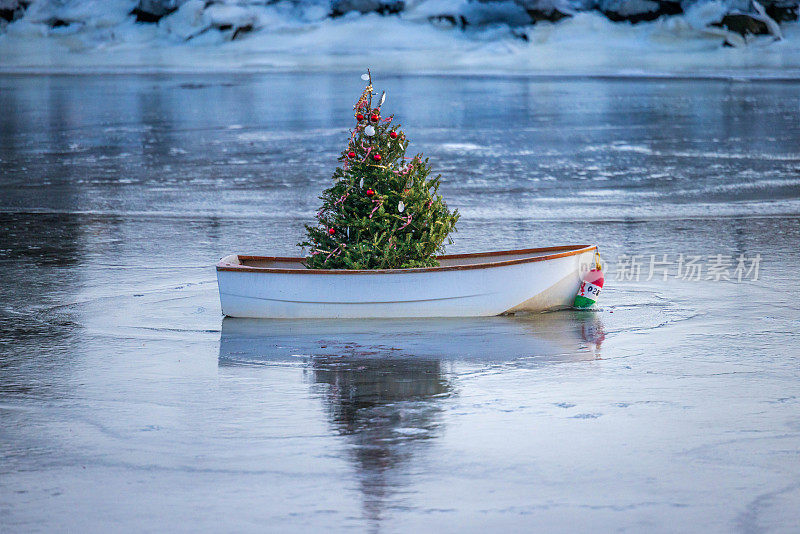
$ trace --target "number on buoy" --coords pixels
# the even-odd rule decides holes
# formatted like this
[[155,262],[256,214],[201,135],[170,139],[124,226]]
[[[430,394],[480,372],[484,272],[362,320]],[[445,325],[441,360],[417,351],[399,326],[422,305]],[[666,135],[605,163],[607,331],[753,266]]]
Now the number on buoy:
[[599,253],[595,254],[595,267],[587,272],[583,277],[577,294],[574,301],[574,307],[581,309],[589,308],[595,304],[599,296],[603,286],[604,280]]

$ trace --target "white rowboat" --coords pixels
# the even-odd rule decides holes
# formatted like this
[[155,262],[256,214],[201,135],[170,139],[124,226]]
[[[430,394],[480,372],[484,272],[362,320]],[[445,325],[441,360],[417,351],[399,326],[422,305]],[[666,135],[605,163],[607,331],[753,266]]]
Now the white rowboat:
[[571,307],[583,274],[591,267],[597,249],[596,245],[569,245],[557,247],[439,256],[439,267],[408,269],[365,270],[328,270],[306,269],[302,258],[231,255],[222,258],[217,265],[217,277],[223,314],[232,317],[265,318],[326,318],[472,317],[524,312],[535,312]]

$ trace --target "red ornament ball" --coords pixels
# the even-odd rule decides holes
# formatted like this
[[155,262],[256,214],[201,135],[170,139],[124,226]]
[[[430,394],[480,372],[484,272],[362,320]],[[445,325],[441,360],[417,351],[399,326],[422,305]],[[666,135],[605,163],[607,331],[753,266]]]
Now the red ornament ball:
[[364,115],[360,113],[356,115],[356,118],[359,122],[360,121],[364,120]]
[[354,151],[350,151],[347,153],[347,157],[353,159],[351,158],[355,158],[356,155]]
[[398,133],[395,131],[391,131],[389,135],[391,139],[397,139],[398,137]]
[[379,118],[380,117],[376,114],[372,114],[374,115],[371,115],[370,120],[373,122],[378,122]]
[[375,194],[375,191],[371,188],[366,191],[367,196],[371,197],[372,196]]
[[330,235],[334,235],[336,232],[334,228],[330,228],[329,227],[328,232]]
[[379,154],[375,154],[374,153],[373,158],[376,161],[380,161],[381,159],[381,155]]

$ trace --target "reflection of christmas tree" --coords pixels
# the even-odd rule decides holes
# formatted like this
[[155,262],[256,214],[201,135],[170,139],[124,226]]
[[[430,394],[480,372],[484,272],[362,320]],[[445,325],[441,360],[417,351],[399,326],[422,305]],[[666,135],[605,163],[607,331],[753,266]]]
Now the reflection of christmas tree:
[[371,76],[365,75],[369,82],[354,108],[355,125],[348,144],[338,160],[343,163],[333,174],[334,184],[322,193],[323,204],[317,215],[318,226],[306,225],[307,239],[299,245],[310,247],[310,254],[305,263],[309,268],[340,269],[366,269],[428,267],[438,265],[435,255],[444,251],[444,243],[459,217],[457,210],[451,214],[438,191],[440,176],[429,178],[431,170],[427,160],[418,154],[412,158],[405,157],[408,142],[398,123],[393,125],[393,116],[383,117],[381,109],[385,96],[373,108],[373,90]]
[[314,381],[330,385],[326,398],[330,417],[336,429],[347,438],[351,446],[361,484],[367,518],[376,523],[380,521],[387,503],[399,482],[391,480],[398,468],[412,457],[413,453],[427,440],[436,436],[440,409],[436,399],[449,392],[449,386],[443,377],[439,361],[408,359],[361,359],[319,358],[314,360]]

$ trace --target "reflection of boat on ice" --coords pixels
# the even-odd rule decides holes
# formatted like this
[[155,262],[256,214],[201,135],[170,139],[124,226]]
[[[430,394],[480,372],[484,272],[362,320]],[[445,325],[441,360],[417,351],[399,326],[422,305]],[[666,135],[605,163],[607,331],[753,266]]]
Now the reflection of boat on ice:
[[512,316],[477,318],[382,319],[356,320],[268,320],[227,318],[223,319],[220,343],[220,363],[226,363],[288,360],[297,355],[320,357],[403,357],[460,360],[464,359],[498,361],[530,356],[543,357],[551,356],[569,359],[582,359],[589,356],[581,349],[602,341],[602,325],[595,313],[582,311],[567,311],[528,317]]
[[225,318],[222,323],[219,361],[222,366],[268,362],[297,361],[296,355],[304,356],[303,374],[321,400],[331,427],[342,439],[357,476],[364,516],[377,530],[392,503],[403,490],[406,471],[417,467],[417,461],[442,433],[446,420],[444,416],[447,398],[455,392],[453,368],[447,361],[501,362],[529,356],[528,365],[595,359],[594,351],[585,349],[601,343],[603,327],[596,313],[583,310],[523,317],[340,320],[254,319]]
[[222,310],[226,316],[260,318],[327,318],[462,317],[492,316],[507,313],[539,311],[570,307],[580,284],[581,270],[592,263],[597,248],[591,244],[471,254],[439,256],[440,266],[430,268],[371,270],[325,270],[305,269],[302,258],[266,257],[232,255],[222,258],[216,267]]

